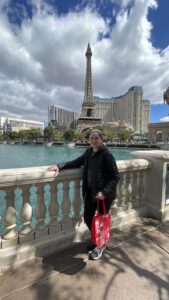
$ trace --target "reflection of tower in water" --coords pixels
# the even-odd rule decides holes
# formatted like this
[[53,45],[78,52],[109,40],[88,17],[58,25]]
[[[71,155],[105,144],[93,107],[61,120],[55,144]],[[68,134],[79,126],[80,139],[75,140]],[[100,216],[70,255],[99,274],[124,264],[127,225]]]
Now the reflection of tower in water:
[[94,113],[95,108],[95,104],[93,101],[93,96],[92,77],[92,72],[91,61],[92,53],[91,49],[90,44],[88,44],[86,52],[86,73],[85,86],[84,101],[82,105],[82,111],[79,119],[78,120],[78,124],[77,129],[78,131],[82,131],[88,128],[96,127],[96,126],[101,124],[101,119],[95,117],[95,111]]

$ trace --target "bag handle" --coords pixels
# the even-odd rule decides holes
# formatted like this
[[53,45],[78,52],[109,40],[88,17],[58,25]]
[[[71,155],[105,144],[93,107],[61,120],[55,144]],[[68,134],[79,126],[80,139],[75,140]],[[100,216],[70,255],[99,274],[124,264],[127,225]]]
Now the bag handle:
[[99,201],[101,201],[103,206],[103,213],[106,214],[107,213],[105,203],[105,198],[102,200],[97,199],[97,214],[99,214]]

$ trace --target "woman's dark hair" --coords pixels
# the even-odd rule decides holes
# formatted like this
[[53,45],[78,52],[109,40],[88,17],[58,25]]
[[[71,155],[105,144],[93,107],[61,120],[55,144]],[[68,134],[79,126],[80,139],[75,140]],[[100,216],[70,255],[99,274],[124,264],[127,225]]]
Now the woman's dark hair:
[[89,139],[90,137],[93,133],[97,133],[99,136],[101,140],[103,140],[103,136],[101,131],[97,129],[91,129],[90,133],[89,134]]

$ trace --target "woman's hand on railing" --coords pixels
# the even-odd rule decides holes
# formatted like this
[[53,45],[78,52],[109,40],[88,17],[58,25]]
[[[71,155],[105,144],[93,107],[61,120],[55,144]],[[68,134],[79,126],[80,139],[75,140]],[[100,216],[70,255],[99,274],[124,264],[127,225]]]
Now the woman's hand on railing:
[[46,169],[49,171],[54,171],[58,173],[59,171],[59,169],[57,165],[53,165],[55,166],[51,166]]

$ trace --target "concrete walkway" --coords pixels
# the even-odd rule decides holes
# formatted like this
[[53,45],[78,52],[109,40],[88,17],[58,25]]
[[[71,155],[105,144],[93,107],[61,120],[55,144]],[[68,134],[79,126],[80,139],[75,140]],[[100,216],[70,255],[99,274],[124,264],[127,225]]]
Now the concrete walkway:
[[75,245],[71,248],[59,254],[52,255],[47,257],[39,258],[35,261],[29,261],[19,267],[6,272],[0,276],[0,299],[15,300],[51,300],[55,299],[62,300],[140,300],[169,300],[169,223],[162,224],[149,219],[144,219],[119,230],[114,230],[109,243],[108,248],[101,259],[97,261],[88,260],[88,257],[85,251],[85,243],[80,243]]

